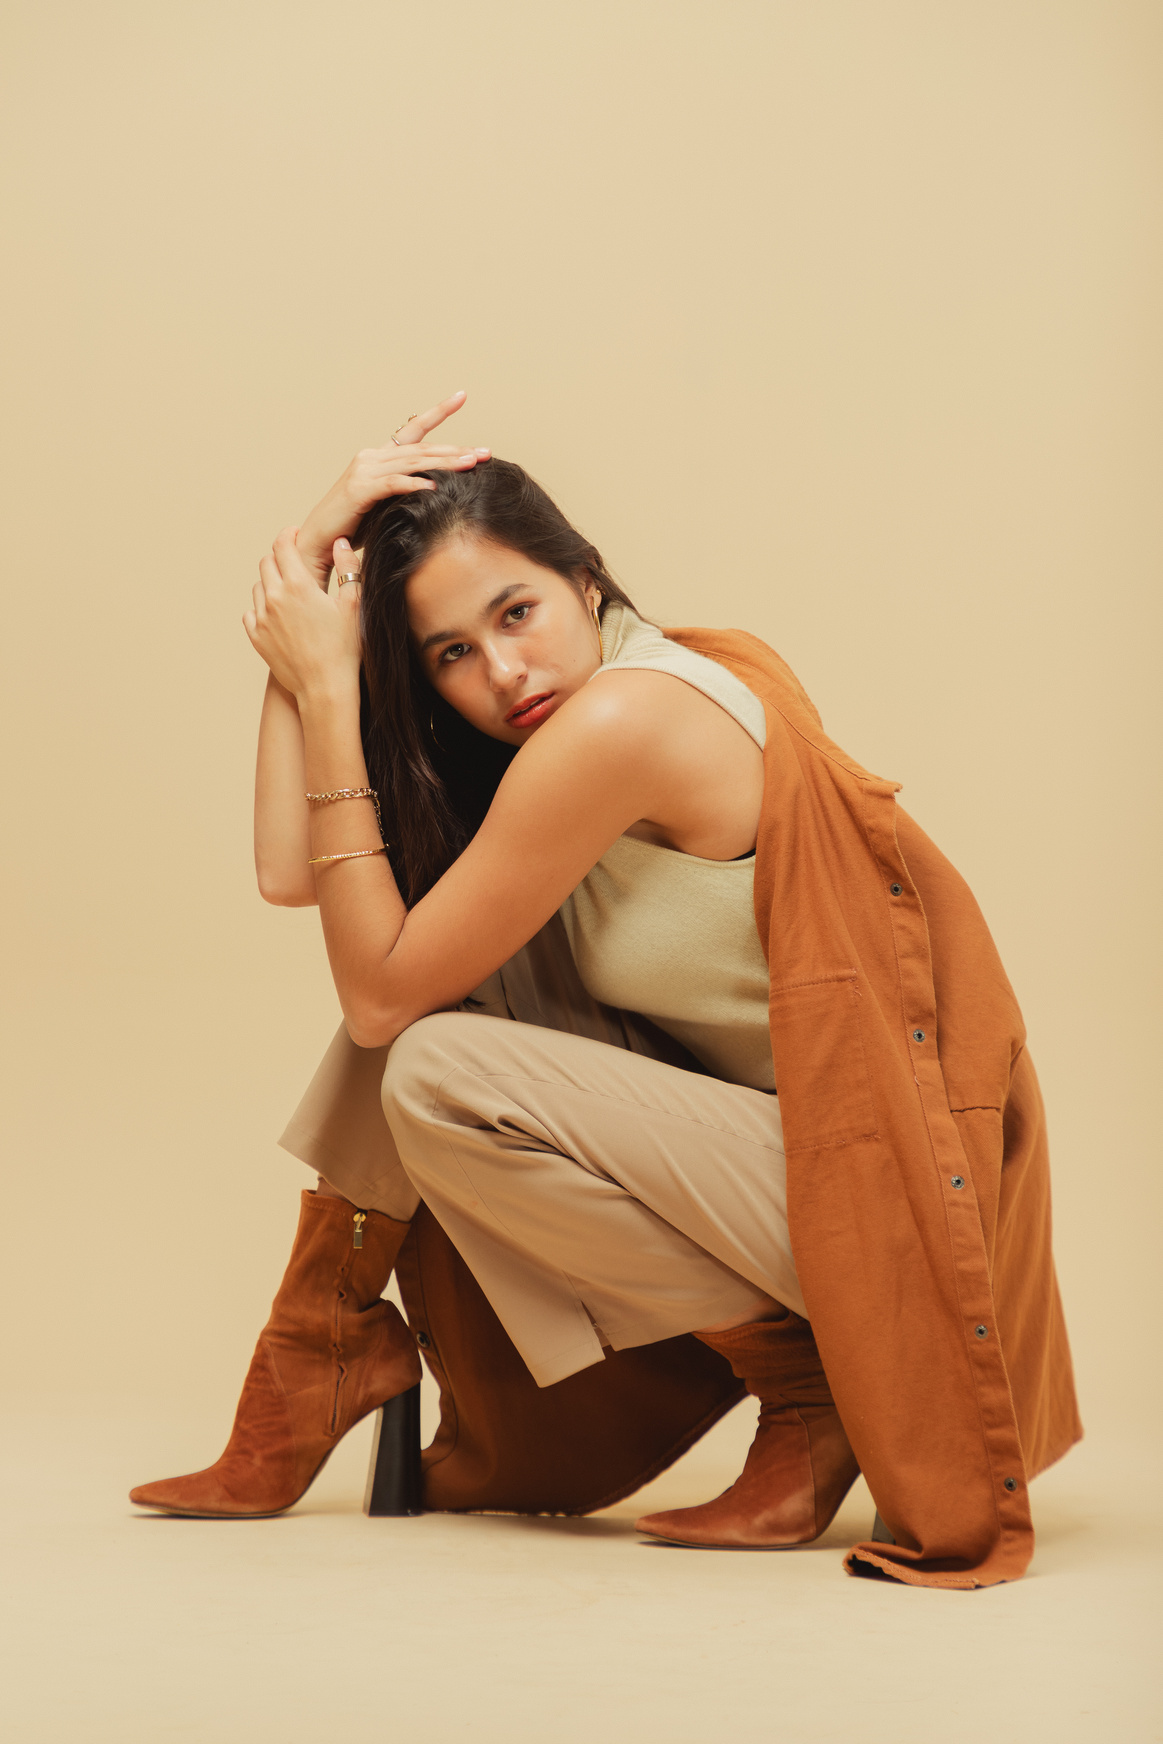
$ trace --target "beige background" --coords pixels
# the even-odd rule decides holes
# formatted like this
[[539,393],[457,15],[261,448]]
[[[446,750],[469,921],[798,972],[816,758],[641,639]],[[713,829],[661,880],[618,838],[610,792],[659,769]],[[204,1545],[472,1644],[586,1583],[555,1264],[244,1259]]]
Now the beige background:
[[[303,1171],[272,1144],[338,1019],[314,914],[266,909],[254,891],[249,838],[253,740],[264,674],[239,625],[258,557],[280,525],[301,517],[355,451],[455,386],[471,392],[455,433],[528,465],[599,546],[641,608],[665,621],[747,626],[789,658],[845,748],[886,776],[975,887],[1022,1001],[1053,1124],[1059,1261],[1092,1443],[1094,1486],[1159,1418],[1158,873],[1160,12],[1129,0],[860,0],[554,4],[552,0],[92,5],[10,2],[6,10],[6,410],[3,638],[7,1385],[23,1425],[70,1423],[141,1422],[109,1469],[109,1495],[150,1476],[159,1427],[189,1411],[199,1445],[166,1443],[166,1459],[212,1458],[286,1251]],[[101,1712],[119,1741],[137,1736],[114,1690]],[[164,1688],[141,1736],[168,1736]],[[222,1716],[173,1736],[234,1736]],[[803,1738],[837,1736],[808,1712]]]

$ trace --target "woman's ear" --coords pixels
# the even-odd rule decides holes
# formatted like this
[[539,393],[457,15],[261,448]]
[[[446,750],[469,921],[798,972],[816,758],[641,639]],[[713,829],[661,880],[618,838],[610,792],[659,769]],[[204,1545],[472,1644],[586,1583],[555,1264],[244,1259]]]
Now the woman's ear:
[[582,592],[582,597],[591,617],[598,639],[600,654],[601,650],[602,630],[600,612],[603,596],[597,583],[591,576],[587,576]]
[[588,611],[593,615],[601,606],[603,598],[601,591],[597,583],[588,571],[583,570],[578,573],[578,579],[581,585],[582,597]]

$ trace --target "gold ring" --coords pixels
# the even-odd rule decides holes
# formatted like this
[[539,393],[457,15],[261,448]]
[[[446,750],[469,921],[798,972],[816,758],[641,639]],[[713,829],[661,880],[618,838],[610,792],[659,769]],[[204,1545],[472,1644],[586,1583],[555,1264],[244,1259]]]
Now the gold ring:
[[340,589],[343,585],[350,583],[357,583],[361,581],[361,576],[359,572],[353,573],[346,573],[339,576],[337,585]]
[[414,420],[419,414],[418,412],[409,415],[391,436],[391,441],[398,446],[404,446],[397,441],[398,431]]

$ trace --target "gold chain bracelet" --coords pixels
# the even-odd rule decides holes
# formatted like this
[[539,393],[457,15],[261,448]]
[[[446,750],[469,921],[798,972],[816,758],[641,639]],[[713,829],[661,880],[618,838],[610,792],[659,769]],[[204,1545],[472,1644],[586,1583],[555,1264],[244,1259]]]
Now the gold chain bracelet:
[[381,837],[383,836],[383,826],[379,800],[377,792],[368,786],[354,789],[347,788],[315,794],[308,793],[304,796],[309,803],[327,803],[340,800],[370,798],[375,808]]
[[308,859],[307,865],[313,865],[325,862],[344,860],[359,857],[367,857],[387,852],[386,846],[382,844],[377,848],[317,856]]

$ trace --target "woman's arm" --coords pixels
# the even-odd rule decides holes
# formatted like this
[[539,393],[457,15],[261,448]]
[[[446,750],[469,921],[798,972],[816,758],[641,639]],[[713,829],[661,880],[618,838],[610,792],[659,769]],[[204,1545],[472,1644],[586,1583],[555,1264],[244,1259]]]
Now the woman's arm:
[[[309,813],[305,798],[305,763],[302,728],[295,696],[271,674],[264,699],[259,732],[255,795],[254,852],[260,894],[270,903],[286,906],[312,906],[318,901],[313,871],[308,867]],[[419,470],[470,468],[490,451],[425,443],[425,436],[465,403],[462,391],[412,419],[397,432],[399,439],[381,448],[362,450],[297,531],[297,547],[307,571],[324,594],[327,590],[336,541],[347,540],[371,505],[392,495],[435,488],[430,480],[411,476]]]
[[318,903],[313,873],[307,862],[310,850],[309,808],[305,798],[306,782],[303,731],[295,698],[270,672],[263,703],[259,731],[254,810],[254,854],[259,891],[265,901],[282,906],[309,906]]
[[[337,992],[352,1039],[364,1047],[384,1045],[424,1014],[453,1007],[516,952],[547,922],[609,846],[636,820],[666,807],[660,800],[673,764],[666,742],[665,723],[637,705],[626,709],[628,683],[656,681],[661,675],[635,672],[612,684],[584,689],[540,729],[511,765],[475,838],[428,894],[407,911],[384,855],[326,861],[314,868],[324,937]],[[311,792],[363,786],[367,780],[359,735],[357,690],[306,686],[299,695]],[[365,800],[311,808],[311,855],[341,854],[374,846],[379,837],[371,803]]]
[[[411,911],[406,910],[380,845],[374,809],[366,798],[310,808],[310,855],[325,858],[314,868],[321,918],[333,976],[350,1034],[359,1046],[383,1045],[422,1015],[453,1006],[535,934],[615,840],[636,820],[653,819],[667,825],[691,807],[691,793],[722,790],[725,763],[704,714],[706,710],[742,742],[746,735],[712,703],[663,673],[629,672],[581,689],[522,748],[502,782],[483,826],[453,866]],[[293,528],[278,538],[273,556],[262,561],[253,610],[244,618],[249,638],[285,688],[294,693],[303,730],[306,786],[313,792],[362,787],[368,783],[360,738],[358,612],[351,587],[332,600],[319,590],[297,552]]]

